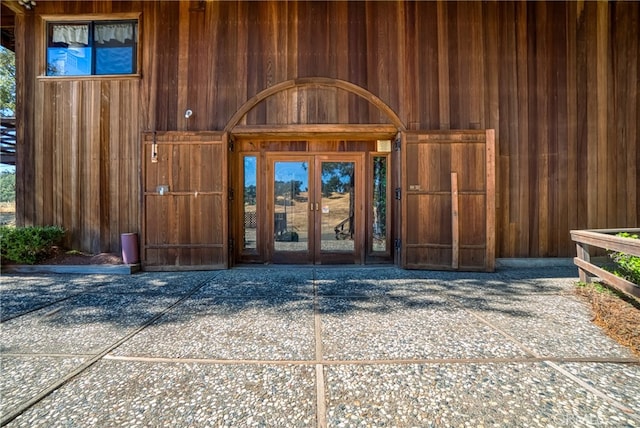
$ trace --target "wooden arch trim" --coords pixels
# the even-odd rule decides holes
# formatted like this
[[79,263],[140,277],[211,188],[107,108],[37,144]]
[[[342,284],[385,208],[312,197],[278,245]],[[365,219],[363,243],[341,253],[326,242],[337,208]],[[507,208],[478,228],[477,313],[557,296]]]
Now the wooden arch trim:
[[407,130],[397,114],[385,103],[378,97],[369,91],[361,87],[350,82],[338,79],[319,77],[309,77],[307,78],[298,78],[282,82],[265,89],[246,101],[229,120],[224,130],[226,132],[231,132],[234,127],[240,122],[245,115],[261,102],[270,97],[278,93],[289,89],[311,87],[326,87],[342,89],[358,96],[366,100],[372,104],[385,114],[396,128],[401,131]]

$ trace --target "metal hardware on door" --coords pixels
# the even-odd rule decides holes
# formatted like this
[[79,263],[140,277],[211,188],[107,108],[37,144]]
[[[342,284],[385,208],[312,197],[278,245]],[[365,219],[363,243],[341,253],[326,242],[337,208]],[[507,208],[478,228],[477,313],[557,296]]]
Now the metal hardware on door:
[[319,203],[316,202],[315,205],[315,210],[318,211],[319,209]]

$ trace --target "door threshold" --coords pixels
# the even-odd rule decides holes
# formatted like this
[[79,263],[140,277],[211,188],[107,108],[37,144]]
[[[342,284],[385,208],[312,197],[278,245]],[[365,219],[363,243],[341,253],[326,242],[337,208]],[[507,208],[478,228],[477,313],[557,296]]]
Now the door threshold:
[[240,263],[233,266],[231,269],[268,269],[272,268],[293,269],[312,269],[316,268],[329,269],[357,269],[380,268],[398,267],[392,263],[359,264],[264,264]]

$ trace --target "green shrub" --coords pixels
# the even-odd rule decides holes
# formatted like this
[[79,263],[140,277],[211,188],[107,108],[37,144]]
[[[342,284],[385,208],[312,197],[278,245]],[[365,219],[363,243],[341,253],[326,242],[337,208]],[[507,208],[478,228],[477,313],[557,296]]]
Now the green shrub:
[[[612,260],[616,263],[616,268],[613,273],[636,284],[640,284],[640,257],[634,256],[620,252],[612,252],[608,254]],[[639,239],[638,234],[631,234],[623,231],[615,236],[635,239]]]
[[15,201],[16,191],[16,177],[15,173],[6,172],[2,172],[0,175],[0,202],[11,202]]
[[3,261],[6,259],[17,263],[26,264],[33,264],[48,254],[52,246],[59,244],[63,237],[65,232],[63,228],[56,226],[34,227],[22,227],[18,228],[9,226],[0,226],[0,255]]

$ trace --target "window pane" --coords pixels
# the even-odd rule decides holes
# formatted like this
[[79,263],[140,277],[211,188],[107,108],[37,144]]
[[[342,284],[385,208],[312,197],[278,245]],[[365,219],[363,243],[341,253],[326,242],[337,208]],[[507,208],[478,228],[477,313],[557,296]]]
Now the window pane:
[[110,74],[131,74],[136,73],[136,54],[137,32],[137,23],[133,21],[110,21],[106,22],[96,22],[94,25],[94,35],[93,35],[96,59],[95,68],[95,74],[99,75]]
[[89,42],[89,23],[62,23],[60,24],[49,24],[48,29],[47,54],[47,75],[60,76],[88,75],[91,74],[92,59],[92,54]]
[[107,75],[116,74],[137,74],[137,21],[133,20],[117,21],[75,22],[49,23],[47,29],[47,75],[54,76]]
[[308,251],[309,246],[308,197],[308,175],[309,167],[307,162],[297,161],[279,161],[274,163],[274,180],[273,184],[274,192],[274,251]]
[[96,44],[99,45],[115,43],[122,45],[136,43],[137,41],[137,25],[135,21],[111,21],[107,22],[96,22],[94,29],[94,39]]
[[244,239],[243,250],[255,250],[257,247],[257,226],[258,222],[257,215],[257,160],[256,156],[245,156],[244,161],[244,187],[243,191],[244,195]]
[[354,236],[355,232],[355,178],[354,174],[355,168],[355,162],[322,162],[321,171],[321,212],[321,251],[353,252],[355,248]]
[[66,76],[91,75],[91,49],[88,47],[71,47],[67,48],[61,47],[54,47],[47,50],[47,75],[54,76]]
[[110,74],[132,74],[136,72],[135,67],[135,57],[133,47],[116,47],[100,48],[96,47],[96,70],[95,74],[99,75]]
[[373,157],[373,217],[373,242],[372,249],[374,252],[387,250],[387,232],[386,228],[387,222],[386,214],[387,210],[387,157]]

